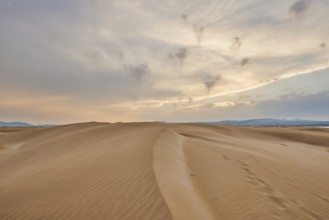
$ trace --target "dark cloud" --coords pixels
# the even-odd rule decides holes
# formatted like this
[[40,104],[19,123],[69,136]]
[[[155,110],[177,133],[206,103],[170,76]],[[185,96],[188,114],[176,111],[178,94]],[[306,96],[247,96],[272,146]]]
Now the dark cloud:
[[186,14],[182,14],[181,17],[182,20],[187,21],[188,19],[188,15]]
[[250,59],[248,58],[243,58],[240,63],[241,68],[242,67],[245,66],[249,63]]
[[237,36],[233,37],[232,42],[229,48],[234,52],[238,51],[242,46],[243,42],[247,36],[247,33],[242,34],[241,36]]
[[319,44],[319,47],[323,49],[324,50],[325,50],[327,46],[326,43],[323,43]]
[[135,66],[128,65],[124,65],[124,67],[128,72],[130,77],[132,77],[136,82],[141,83],[141,82],[145,77],[149,72],[150,74],[150,69],[148,65],[146,64],[141,64],[137,65],[133,65]]
[[290,14],[295,17],[297,17],[304,13],[308,8],[310,6],[311,2],[310,0],[299,0],[295,2],[289,9],[289,14]]
[[197,42],[200,47],[202,39],[204,30],[205,30],[204,26],[196,24],[193,25],[193,30],[195,34],[197,41]]
[[181,60],[184,60],[186,57],[187,52],[187,48],[183,48],[179,49],[180,50],[176,53],[176,57]]
[[238,48],[240,48],[242,44],[242,39],[241,41],[240,37],[237,36],[233,38],[232,45],[230,47],[232,50]]
[[183,48],[179,49],[179,50],[175,55],[177,59],[178,57],[180,64],[180,69],[181,69],[185,60],[187,55],[187,50],[188,52],[187,48]]
[[208,92],[209,93],[214,86],[215,88],[215,86],[217,83],[221,78],[221,76],[217,76],[210,79],[207,79],[203,82]]

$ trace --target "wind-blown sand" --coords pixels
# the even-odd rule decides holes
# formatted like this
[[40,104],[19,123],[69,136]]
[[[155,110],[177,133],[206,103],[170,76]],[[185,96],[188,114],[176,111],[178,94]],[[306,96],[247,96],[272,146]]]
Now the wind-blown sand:
[[221,219],[225,220],[310,219],[324,220],[329,219],[329,129],[313,128],[246,128],[223,126],[184,124],[139,123],[83,123],[47,128],[0,130],[0,219],[32,219],[106,219],[159,220],[163,219],[194,220]]

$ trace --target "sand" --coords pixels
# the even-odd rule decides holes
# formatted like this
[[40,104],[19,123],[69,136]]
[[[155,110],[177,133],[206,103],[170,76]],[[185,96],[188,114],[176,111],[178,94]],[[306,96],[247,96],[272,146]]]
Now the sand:
[[0,219],[32,219],[106,219],[159,220],[163,219],[192,220],[222,219],[226,220],[309,219],[324,220],[329,219],[329,129],[313,128],[266,128],[258,127],[250,128],[189,124],[136,123],[118,123],[114,124],[93,122],[45,128],[25,129],[0,129]]

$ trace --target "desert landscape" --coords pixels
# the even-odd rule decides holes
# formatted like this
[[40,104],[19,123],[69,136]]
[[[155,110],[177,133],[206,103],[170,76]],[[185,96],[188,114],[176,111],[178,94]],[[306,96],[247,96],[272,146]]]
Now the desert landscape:
[[0,133],[0,219],[132,219],[172,219],[176,220],[197,219],[253,220],[258,219],[312,219],[321,220],[329,219],[329,174],[328,170],[329,158],[329,130],[324,128],[298,127],[242,127],[196,124],[142,123],[101,123],[91,122],[44,128],[13,129],[1,128]]
[[329,220],[329,0],[165,0],[62,0],[0,0],[0,220],[286,220]]

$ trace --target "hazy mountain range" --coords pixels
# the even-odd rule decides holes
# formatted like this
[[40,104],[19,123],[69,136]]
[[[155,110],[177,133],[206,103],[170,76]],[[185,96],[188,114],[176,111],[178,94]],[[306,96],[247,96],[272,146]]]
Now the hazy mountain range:
[[247,126],[329,126],[329,121],[322,121],[310,120],[296,119],[292,120],[282,119],[277,119],[266,118],[262,119],[258,119],[240,120],[230,120],[211,122],[207,122],[207,124],[215,124],[226,125]]
[[4,122],[0,121],[0,127],[44,127],[55,126],[50,124],[39,125],[35,125],[23,122]]
[[[260,119],[238,120],[229,120],[210,122],[200,122],[198,123],[207,124],[229,125],[240,126],[329,126],[329,121],[324,121],[308,120],[298,119],[290,120],[284,119],[280,119],[262,118],[264,119]],[[43,127],[56,126],[52,124],[36,125],[35,125],[23,122],[4,122],[0,121],[0,127]]]

